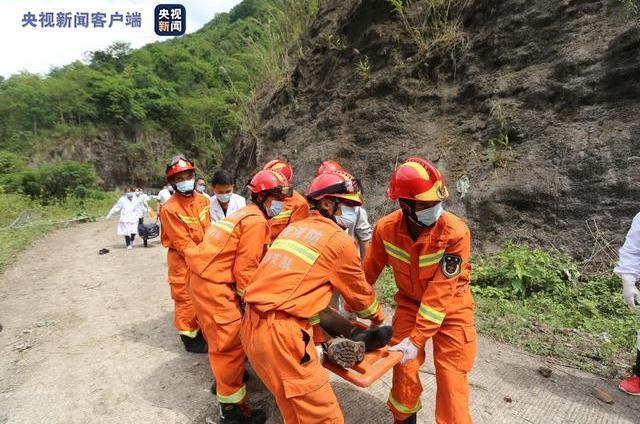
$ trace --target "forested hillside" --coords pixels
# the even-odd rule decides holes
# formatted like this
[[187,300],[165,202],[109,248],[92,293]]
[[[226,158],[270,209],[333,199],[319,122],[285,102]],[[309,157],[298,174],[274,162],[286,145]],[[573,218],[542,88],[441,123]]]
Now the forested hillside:
[[[168,41],[154,43],[133,51],[125,43],[117,43],[103,51],[90,52],[85,59],[53,70],[46,76],[22,73],[0,81],[0,160],[7,163],[24,162],[28,165],[42,165],[64,159],[88,162],[94,165],[105,186],[110,187],[127,182],[143,185],[161,184],[163,160],[170,154],[180,151],[192,155],[203,169],[209,169],[220,160],[224,147],[242,124],[243,108],[254,87],[282,78],[288,59],[288,46],[308,25],[317,11],[317,0],[246,0],[228,13],[220,14],[196,33]],[[5,190],[20,185],[20,181],[15,182]]]

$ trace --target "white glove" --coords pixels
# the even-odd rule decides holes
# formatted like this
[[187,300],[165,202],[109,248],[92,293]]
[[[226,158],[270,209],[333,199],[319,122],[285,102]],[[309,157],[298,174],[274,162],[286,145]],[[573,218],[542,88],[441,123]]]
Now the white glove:
[[322,362],[323,360],[324,353],[322,345],[316,345],[315,348],[318,358],[319,362]]
[[109,214],[104,218],[108,220],[109,218],[110,220],[111,215]]
[[418,348],[408,337],[404,339],[399,343],[393,346],[388,350],[393,351],[397,351],[402,352],[403,356],[401,363],[403,365],[408,361],[416,358],[418,353]]
[[636,279],[634,275],[630,274],[620,274],[620,278],[622,279],[623,283],[623,295],[624,301],[632,310],[637,306],[635,305],[640,305],[640,291],[636,286]]

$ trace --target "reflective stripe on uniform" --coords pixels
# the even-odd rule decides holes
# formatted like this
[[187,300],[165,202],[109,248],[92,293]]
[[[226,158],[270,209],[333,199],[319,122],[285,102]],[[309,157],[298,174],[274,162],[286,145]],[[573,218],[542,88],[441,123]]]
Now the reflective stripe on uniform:
[[202,211],[199,213],[199,217],[200,221],[204,221],[206,217],[209,212],[210,207],[209,206],[205,206]]
[[179,213],[177,213],[177,215],[184,223],[189,224],[193,224],[197,223],[196,219],[192,217],[187,215],[183,215]]
[[315,314],[309,318],[309,322],[311,325],[315,325],[320,324],[320,319],[319,314]]
[[388,400],[390,404],[399,412],[405,414],[412,415],[418,412],[422,407],[420,398],[419,397],[415,405],[412,409],[402,404],[393,398],[391,393]]
[[367,308],[360,311],[356,311],[356,315],[361,318],[366,318],[372,315],[376,312],[379,305],[377,298],[375,298],[372,304]]
[[198,334],[199,330],[197,329],[192,331],[183,330],[178,332],[180,335],[184,335],[191,338],[195,338]]
[[391,256],[408,264],[410,264],[410,257],[409,253],[398,247],[386,241],[383,241],[386,253]]
[[286,210],[279,213],[279,214],[271,218],[274,220],[287,219],[292,216],[293,210]]
[[218,221],[213,223],[212,226],[214,226],[228,233],[232,233],[234,228],[234,224],[233,223],[223,219],[223,220]]
[[436,252],[429,254],[420,256],[419,259],[419,267],[424,267],[432,265],[439,263],[442,259],[446,250],[443,249]]
[[217,399],[219,403],[226,403],[237,404],[242,402],[246,396],[247,392],[246,391],[246,387],[244,384],[239,390],[234,393],[230,395],[222,395],[217,392]]
[[421,303],[418,313],[422,317],[439,325],[442,324],[446,314],[435,309],[425,305]]
[[241,297],[243,296],[245,291],[241,289],[236,287],[236,293]]
[[269,250],[277,249],[286,251],[294,255],[310,265],[313,265],[320,255],[319,253],[312,249],[294,240],[288,239],[276,239],[271,246]]

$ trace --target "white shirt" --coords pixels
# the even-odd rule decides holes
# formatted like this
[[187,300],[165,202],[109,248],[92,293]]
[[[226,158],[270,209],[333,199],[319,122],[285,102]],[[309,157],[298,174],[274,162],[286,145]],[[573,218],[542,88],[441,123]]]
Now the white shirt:
[[355,207],[357,215],[356,221],[354,225],[347,228],[347,233],[356,241],[367,241],[371,239],[373,230],[371,225],[368,220],[368,215],[366,211],[363,207]]
[[130,199],[126,196],[122,196],[112,208],[109,213],[108,218],[120,210],[120,222],[129,223],[138,223],[138,200],[134,198]]
[[226,215],[221,206],[215,195],[211,196],[211,204],[210,213],[211,221],[214,222],[221,220],[246,206],[246,202],[245,198],[239,195],[232,193],[230,200],[227,207]]
[[135,200],[137,200],[138,214],[140,218],[144,216],[145,212],[149,210],[148,200],[149,196],[144,193],[142,193],[139,195],[134,197]]
[[171,197],[172,195],[167,188],[163,188],[158,194],[156,198],[160,204],[161,205],[165,204]]
[[632,274],[636,279],[640,279],[640,212],[633,219],[631,227],[626,236],[625,242],[619,252],[619,264],[614,268],[614,272],[619,275],[624,274]]

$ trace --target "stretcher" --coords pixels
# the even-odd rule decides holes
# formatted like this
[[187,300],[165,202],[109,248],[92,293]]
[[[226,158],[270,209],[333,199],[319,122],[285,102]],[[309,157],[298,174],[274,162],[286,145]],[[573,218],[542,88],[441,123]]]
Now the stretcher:
[[[347,370],[327,359],[323,360],[323,366],[330,371],[347,381],[359,387],[365,388],[369,386],[384,375],[388,371],[401,361],[402,357],[402,352],[389,352],[389,345],[371,352],[366,352],[363,360]],[[359,322],[354,322],[353,324],[367,329],[366,325]]]

